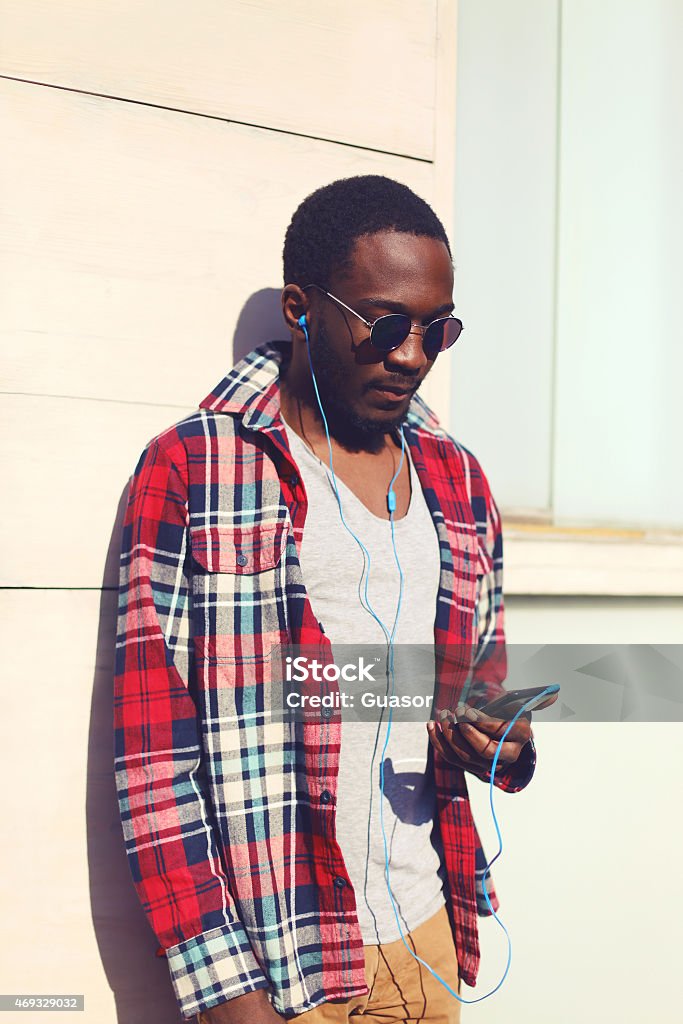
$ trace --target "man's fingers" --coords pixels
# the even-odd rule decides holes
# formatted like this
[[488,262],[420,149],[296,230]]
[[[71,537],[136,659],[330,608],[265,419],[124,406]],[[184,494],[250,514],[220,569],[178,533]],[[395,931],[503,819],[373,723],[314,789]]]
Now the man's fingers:
[[[499,740],[508,727],[510,721],[489,716],[478,710],[471,708],[467,708],[457,712],[458,722],[475,725],[478,730],[486,733],[493,738]],[[517,743],[523,746],[531,736],[531,724],[529,719],[520,717],[507,734],[505,742]]]
[[[508,728],[509,721],[486,716],[480,711],[460,705],[454,714],[446,710],[442,711],[438,720],[429,724],[429,735],[434,745],[446,760],[460,762],[470,766],[490,767],[500,743],[501,738]],[[517,760],[523,747],[532,735],[530,720],[520,718],[509,731],[504,742],[500,746],[498,762],[512,763]]]
[[462,763],[471,767],[489,768],[496,748],[489,758],[482,758],[473,748],[464,737],[457,726],[453,727],[444,722],[443,726],[437,723],[430,722],[428,727],[431,742],[447,761],[454,763]]
[[430,721],[428,724],[428,731],[430,740],[433,745],[447,761],[453,761],[453,752],[461,754],[461,751],[454,750],[453,745],[448,742],[437,724]]
[[[499,738],[486,732],[471,723],[460,723],[454,727],[462,731],[464,736],[477,755],[485,761],[492,761],[494,757],[499,744]],[[513,762],[518,758],[523,742],[506,740],[501,747],[499,757],[499,762]]]
[[446,760],[452,763],[461,762],[468,765],[485,765],[461,736],[455,737],[449,729],[441,729],[437,723],[429,722],[428,727],[430,741]]
[[[453,721],[453,715],[449,712],[442,712],[444,730],[450,743],[456,742],[456,737],[465,742],[468,750],[474,754],[478,763],[488,765],[494,759],[501,737],[509,725],[507,721],[492,718],[470,708],[460,706],[456,709],[457,723]],[[501,747],[498,762],[514,762],[531,735],[530,723],[525,721],[514,725]]]

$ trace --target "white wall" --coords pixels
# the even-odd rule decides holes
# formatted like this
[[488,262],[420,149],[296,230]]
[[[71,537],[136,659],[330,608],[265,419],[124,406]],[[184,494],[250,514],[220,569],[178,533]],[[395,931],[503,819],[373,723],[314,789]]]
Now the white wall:
[[549,512],[555,523],[683,528],[683,480],[677,471],[683,416],[678,390],[683,374],[681,257],[683,146],[683,78],[679,58],[683,27],[683,5],[677,0],[459,0],[459,22],[455,237],[457,304],[466,327],[455,362],[452,419],[458,433],[481,453],[503,508]]
[[683,306],[681,236],[683,232],[683,205],[680,183],[683,172],[683,71],[679,60],[683,33],[683,5],[677,0],[570,0],[563,4],[560,150],[558,306],[553,506],[559,521],[589,520],[604,523],[640,523],[681,528],[683,521],[683,478],[678,470],[683,429],[683,408],[679,394],[683,371]]
[[458,437],[478,454],[504,507],[551,508],[553,341],[556,223],[556,148],[558,48],[558,0],[459,0],[454,248],[456,270],[455,301],[465,329],[454,350],[452,425]]
[[[677,868],[683,837],[679,807],[683,752],[680,723],[544,723],[539,712],[533,725],[538,754],[537,774],[522,794],[495,794],[495,804],[505,851],[491,870],[502,905],[499,913],[513,940],[513,959],[505,986],[487,1001],[464,1009],[463,1020],[492,1024],[502,1020],[530,1024],[569,1024],[617,1020],[622,1024],[638,1024],[646,1020],[675,1024],[681,1019],[677,983],[683,936],[683,878]],[[671,644],[683,634],[683,599],[521,598],[507,600],[507,636],[511,643],[611,644],[628,643]],[[481,926],[482,960],[480,981],[465,997],[483,994],[500,980],[508,957],[505,936],[492,918]],[[469,786],[475,818],[489,859],[498,851],[491,817],[488,788],[474,779]]]
[[[674,643],[683,640],[680,538],[668,546],[638,527],[682,527],[679,442],[683,434],[682,408],[677,392],[681,376],[681,261],[683,141],[680,61],[683,6],[675,0],[518,0],[459,0],[456,200],[455,204],[456,303],[467,329],[455,358],[452,415],[455,433],[480,456],[502,508],[506,551],[507,635],[509,643]],[[681,1015],[676,982],[683,939],[683,882],[676,868],[683,840],[678,804],[683,760],[680,723],[543,723],[542,713],[533,725],[539,754],[538,775],[522,794],[495,796],[505,852],[492,870],[513,945],[512,967],[504,986],[492,999],[463,1010],[463,1021],[563,1024],[615,1020],[628,1024],[649,1020],[675,1024]],[[482,964],[479,985],[465,997],[479,996],[499,982],[508,953],[503,932],[491,918],[481,926]],[[470,784],[475,816],[490,858],[498,849],[485,785]],[[516,525],[513,512],[544,512],[551,523],[605,526],[593,533]],[[603,593],[652,594],[651,598],[599,596]]]

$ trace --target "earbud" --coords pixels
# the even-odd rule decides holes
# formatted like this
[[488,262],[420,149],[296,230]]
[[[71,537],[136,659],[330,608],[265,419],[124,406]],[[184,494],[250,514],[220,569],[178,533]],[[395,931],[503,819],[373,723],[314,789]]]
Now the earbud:
[[302,316],[300,316],[297,322],[304,332],[307,342],[308,340],[308,336],[306,316],[304,313]]

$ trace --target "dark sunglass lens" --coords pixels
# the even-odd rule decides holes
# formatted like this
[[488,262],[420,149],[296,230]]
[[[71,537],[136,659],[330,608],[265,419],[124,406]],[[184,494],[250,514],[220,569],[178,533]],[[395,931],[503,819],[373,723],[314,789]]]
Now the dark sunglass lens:
[[408,337],[411,326],[410,317],[404,314],[390,314],[376,319],[371,332],[371,341],[374,347],[386,352],[395,349]]
[[462,330],[462,322],[456,318],[450,317],[435,321],[425,330],[424,341],[425,349],[431,354],[435,354],[448,348],[453,345],[458,338]]

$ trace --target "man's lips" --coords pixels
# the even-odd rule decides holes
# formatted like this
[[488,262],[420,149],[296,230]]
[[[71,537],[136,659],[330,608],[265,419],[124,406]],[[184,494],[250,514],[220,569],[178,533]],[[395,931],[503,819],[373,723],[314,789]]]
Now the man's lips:
[[398,397],[404,397],[413,393],[416,387],[412,386],[407,388],[395,385],[378,383],[370,385],[371,389],[376,390],[383,394],[389,394]]

